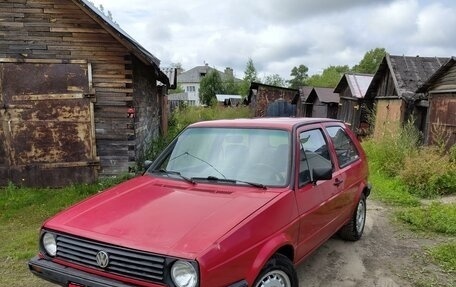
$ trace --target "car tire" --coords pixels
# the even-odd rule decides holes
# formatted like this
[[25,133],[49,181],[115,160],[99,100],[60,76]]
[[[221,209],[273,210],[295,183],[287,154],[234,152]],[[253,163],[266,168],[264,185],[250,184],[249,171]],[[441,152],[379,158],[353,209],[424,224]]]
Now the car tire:
[[276,254],[268,261],[260,273],[253,286],[256,287],[277,286],[282,287],[299,287],[298,281],[297,274],[291,261],[285,256],[280,254]]
[[359,201],[353,215],[348,224],[342,227],[339,232],[339,236],[343,239],[349,241],[356,241],[360,239],[363,233],[365,225],[366,215],[366,198],[364,194],[361,194]]

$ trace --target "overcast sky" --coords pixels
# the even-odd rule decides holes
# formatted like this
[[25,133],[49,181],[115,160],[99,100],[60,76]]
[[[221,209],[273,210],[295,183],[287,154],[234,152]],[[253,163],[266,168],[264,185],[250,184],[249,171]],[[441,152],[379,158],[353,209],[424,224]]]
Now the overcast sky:
[[293,67],[302,64],[308,66],[311,74],[319,73],[330,65],[356,65],[368,50],[378,47],[383,47],[391,54],[417,56],[456,56],[456,1],[450,0],[255,0],[228,0],[222,1],[200,0],[93,0],[97,5],[101,4],[112,13],[114,18],[126,32],[153,54],[161,60],[161,66],[167,66],[173,63],[181,63],[186,70],[205,63],[220,70],[232,66],[237,77],[242,79],[248,57],[252,58],[260,77],[277,73],[287,80]]

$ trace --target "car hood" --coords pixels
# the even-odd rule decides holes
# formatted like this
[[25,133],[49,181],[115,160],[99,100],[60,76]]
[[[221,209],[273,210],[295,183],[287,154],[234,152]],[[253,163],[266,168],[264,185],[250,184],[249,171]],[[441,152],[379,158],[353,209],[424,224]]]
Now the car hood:
[[195,258],[243,220],[251,214],[274,198],[279,193],[250,187],[201,184],[193,185],[189,183],[159,179],[148,176],[142,176],[126,182],[88,199],[62,212],[45,223],[45,228],[120,246],[162,254],[188,258]]

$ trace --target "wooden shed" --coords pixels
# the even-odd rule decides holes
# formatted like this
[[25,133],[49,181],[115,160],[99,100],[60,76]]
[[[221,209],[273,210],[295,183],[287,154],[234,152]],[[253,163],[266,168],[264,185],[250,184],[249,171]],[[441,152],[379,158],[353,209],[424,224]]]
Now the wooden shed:
[[[367,106],[364,101],[365,95],[374,75],[353,73],[345,73],[334,90],[334,92],[340,94],[340,100],[337,118],[349,124],[354,132],[361,136],[366,134],[369,128],[369,120],[367,116]],[[364,110],[363,117],[361,117],[362,110]]]
[[274,86],[253,82],[251,84],[247,102],[253,111],[255,117],[298,117],[302,116],[301,105],[301,99],[299,91],[300,90]]
[[61,186],[74,183],[92,182],[100,176],[109,176],[125,173],[138,161],[142,160],[146,146],[154,137],[158,136],[161,128],[162,98],[170,81],[159,68],[160,61],[85,0],[9,0],[0,2],[0,184],[13,183],[34,186]]
[[306,100],[304,105],[305,107],[305,117],[324,118],[337,118],[338,107],[339,103],[339,95],[336,93],[334,93],[334,89],[330,88],[313,88]]
[[421,93],[416,93],[418,87],[431,77],[449,58],[397,56],[387,54],[383,59],[366,93],[365,99],[371,109],[375,108],[375,122],[374,137],[380,137],[387,133],[396,133],[402,125],[410,119],[414,120],[417,128],[424,132],[427,107],[421,104],[421,100],[425,99],[425,95]]
[[428,104],[428,109],[425,132],[425,143],[428,144],[445,143],[447,150],[456,143],[456,58],[454,56],[443,66],[417,90],[417,93],[426,93]]

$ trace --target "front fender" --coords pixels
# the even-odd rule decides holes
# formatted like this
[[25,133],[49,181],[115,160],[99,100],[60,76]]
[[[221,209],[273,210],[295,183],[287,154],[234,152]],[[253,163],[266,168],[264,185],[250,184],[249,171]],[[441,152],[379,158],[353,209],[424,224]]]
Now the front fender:
[[291,256],[290,260],[293,261],[294,255],[294,251],[296,246],[292,239],[287,236],[287,233],[281,233],[272,238],[268,239],[266,243],[262,246],[257,255],[253,263],[251,268],[248,273],[246,280],[248,281],[250,287],[253,284],[256,278],[269,259],[280,250],[283,248],[291,249]]

